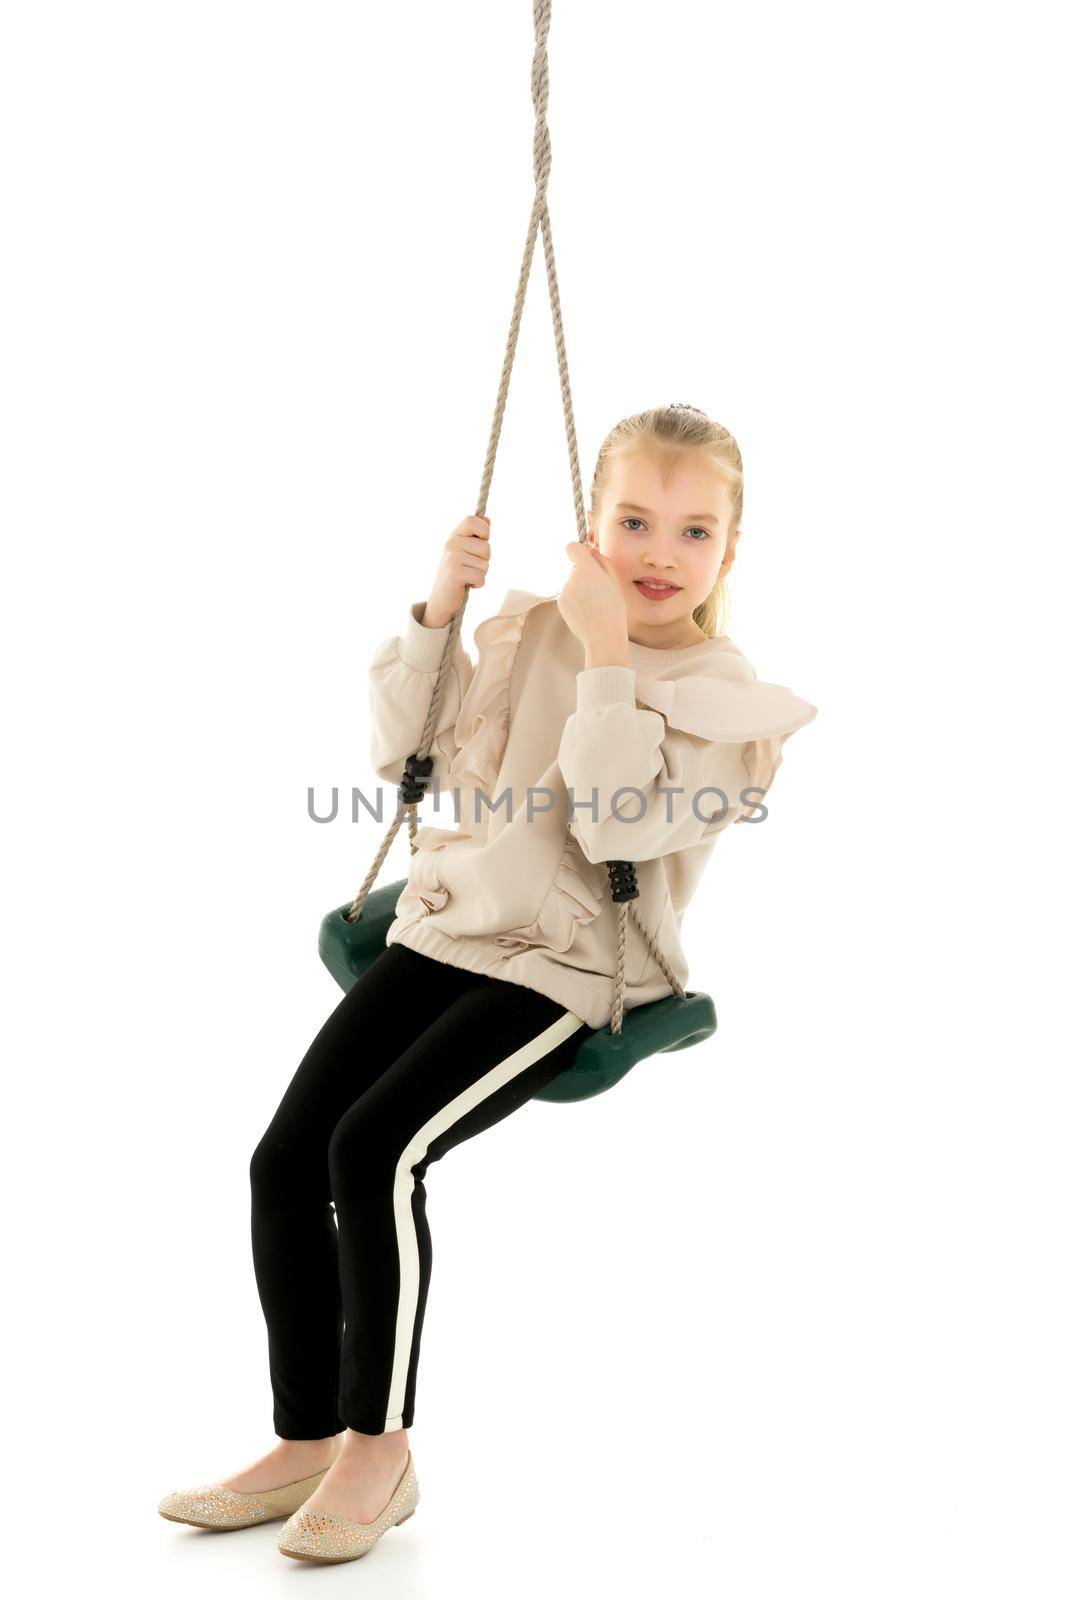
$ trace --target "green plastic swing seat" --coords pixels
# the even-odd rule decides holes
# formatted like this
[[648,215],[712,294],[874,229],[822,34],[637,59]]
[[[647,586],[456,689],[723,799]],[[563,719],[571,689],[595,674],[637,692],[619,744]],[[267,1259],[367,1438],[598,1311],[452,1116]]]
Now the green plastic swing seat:
[[[559,1103],[583,1100],[610,1089],[639,1061],[657,1053],[683,1049],[710,1037],[718,1024],[711,996],[688,990],[683,1000],[671,995],[625,1012],[620,1034],[612,1034],[609,1024],[584,1039],[577,1049],[573,1063],[535,1095],[536,1099]],[[318,946],[323,963],[346,994],[384,949],[387,930],[394,919],[396,904],[406,879],[370,891],[358,922],[346,921],[350,901],[325,915],[320,926]]]

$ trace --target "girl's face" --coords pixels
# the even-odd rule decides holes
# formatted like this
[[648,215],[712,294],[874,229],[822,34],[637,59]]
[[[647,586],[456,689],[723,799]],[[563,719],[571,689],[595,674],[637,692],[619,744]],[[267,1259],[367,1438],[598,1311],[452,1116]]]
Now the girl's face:
[[683,447],[674,451],[643,449],[615,460],[597,516],[590,516],[588,538],[615,569],[627,597],[629,638],[637,643],[669,648],[699,641],[705,637],[692,618],[693,611],[710,594],[718,576],[732,565],[737,534],[726,544],[731,510],[729,489],[698,450]]

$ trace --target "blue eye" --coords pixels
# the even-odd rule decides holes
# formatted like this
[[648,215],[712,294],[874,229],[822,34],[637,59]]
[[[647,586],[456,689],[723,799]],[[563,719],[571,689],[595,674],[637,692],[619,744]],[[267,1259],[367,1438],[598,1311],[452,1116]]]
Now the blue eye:
[[[686,531],[699,533],[702,537],[694,542],[704,542],[712,536],[706,529],[695,527]],[[634,522],[638,523],[640,526],[644,526],[643,520],[637,517],[630,517],[623,519],[622,525],[625,526],[629,523]]]

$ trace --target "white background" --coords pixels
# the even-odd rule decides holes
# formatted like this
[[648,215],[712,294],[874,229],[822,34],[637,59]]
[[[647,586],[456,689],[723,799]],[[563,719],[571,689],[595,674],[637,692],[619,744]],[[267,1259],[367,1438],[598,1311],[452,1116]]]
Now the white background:
[[[787,747],[763,828],[735,828],[712,861],[686,924],[693,983],[714,993],[721,1026],[706,1045],[643,1063],[611,1094],[568,1107],[535,1102],[429,1169],[434,1258],[412,1443],[424,1501],[361,1565],[315,1581],[410,1600],[668,1592],[736,1600],[1063,1596],[1064,1381],[1060,776],[1063,507],[1062,89],[1048,6],[557,2],[549,40],[550,201],[585,486],[601,440],[618,417],[672,399],[697,404],[734,430],[746,460],[746,508],[727,629],[758,669],[820,707]],[[373,823],[313,825],[306,790],[371,783],[365,673],[372,653],[429,591],[444,537],[476,503],[533,188],[530,5],[153,3],[35,4],[7,6],[2,39],[3,596],[7,1271],[7,1545],[81,1591],[91,1562],[120,1595],[274,1594],[304,1570],[275,1553],[276,1524],[220,1540],[158,1519],[163,1493],[238,1470],[274,1444],[264,1333],[248,1245],[248,1160],[303,1052],[341,995],[315,953],[321,915],[354,897],[381,837]],[[464,636],[513,588],[558,590],[575,530],[541,247],[537,251],[491,495],[491,581],[469,599]],[[405,873],[403,834],[378,882]]]

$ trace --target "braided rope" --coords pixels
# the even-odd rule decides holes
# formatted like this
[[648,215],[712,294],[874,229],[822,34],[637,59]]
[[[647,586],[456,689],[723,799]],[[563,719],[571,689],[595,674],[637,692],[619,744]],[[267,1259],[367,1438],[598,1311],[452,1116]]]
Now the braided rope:
[[[551,17],[551,0],[533,0],[535,45],[531,68],[531,91],[535,114],[533,157],[535,191],[525,244],[475,515],[484,516],[496,458],[534,249],[540,232],[545,259],[579,543],[587,541],[587,526],[553,242],[547,200],[547,189],[551,163],[551,144],[547,122],[548,74],[547,39]],[[677,998],[685,998],[685,992],[634,902],[617,902],[618,934],[617,961],[612,1000],[611,1033],[620,1034],[622,1025],[627,921],[630,914]],[[416,753],[420,759],[427,756],[437,728],[442,703],[471,587],[465,584],[463,599],[451,619],[438,674]],[[415,851],[417,801],[399,808],[356,897],[345,916],[347,922],[358,922],[372,887],[406,813],[412,855]]]

